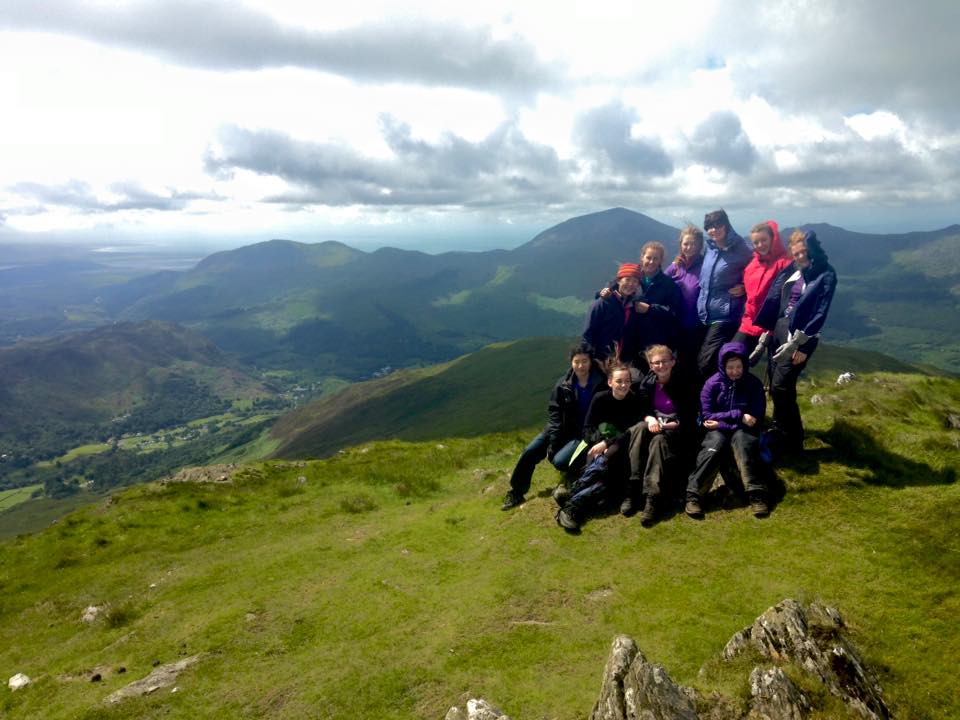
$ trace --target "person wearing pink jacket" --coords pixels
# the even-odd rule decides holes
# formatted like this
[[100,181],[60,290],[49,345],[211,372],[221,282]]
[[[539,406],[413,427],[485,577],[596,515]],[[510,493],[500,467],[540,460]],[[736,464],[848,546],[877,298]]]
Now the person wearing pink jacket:
[[776,276],[793,262],[781,241],[778,224],[773,219],[756,224],[751,228],[750,237],[754,252],[754,256],[744,270],[743,280],[746,296],[745,308],[739,328],[732,341],[744,343],[752,361],[761,354],[752,355],[763,332],[763,328],[756,325],[754,321]]

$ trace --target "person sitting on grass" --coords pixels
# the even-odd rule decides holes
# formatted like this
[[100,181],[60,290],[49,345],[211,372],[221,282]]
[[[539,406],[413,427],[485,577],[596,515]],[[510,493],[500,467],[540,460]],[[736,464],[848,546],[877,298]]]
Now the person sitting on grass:
[[551,394],[548,406],[548,424],[523,451],[513,471],[510,481],[510,488],[505,495],[501,509],[508,510],[523,503],[530,488],[532,476],[537,464],[546,458],[561,472],[574,472],[579,463],[571,467],[573,455],[583,436],[583,426],[593,396],[605,386],[606,376],[593,358],[592,348],[583,342],[571,347],[569,356],[570,368],[557,382]]
[[685,456],[691,455],[696,435],[697,403],[693,386],[679,377],[675,371],[676,359],[674,352],[666,345],[654,345],[647,348],[645,355],[651,370],[639,383],[638,391],[643,407],[643,420],[632,428],[629,446],[630,474],[627,485],[627,494],[620,507],[621,513],[628,517],[636,511],[642,496],[646,498],[641,517],[641,523],[645,528],[653,525],[659,512],[674,498],[678,498],[680,488],[669,479],[684,476]]
[[631,428],[642,418],[641,398],[632,390],[632,369],[629,365],[615,360],[608,364],[607,383],[610,389],[597,393],[590,405],[584,425],[584,439],[588,445],[586,470],[571,486],[569,493],[555,493],[554,497],[561,506],[556,516],[557,523],[570,532],[578,530],[587,512],[622,496],[622,487],[629,471],[628,448]]
[[760,437],[766,406],[765,392],[761,381],[749,373],[745,346],[738,342],[730,342],[721,347],[718,361],[719,371],[708,379],[701,392],[703,427],[707,431],[696,460],[696,467],[689,477],[687,487],[685,513],[693,519],[704,519],[700,501],[702,492],[708,489],[719,469],[731,452],[754,515],[759,518],[769,515],[767,469],[760,456]]

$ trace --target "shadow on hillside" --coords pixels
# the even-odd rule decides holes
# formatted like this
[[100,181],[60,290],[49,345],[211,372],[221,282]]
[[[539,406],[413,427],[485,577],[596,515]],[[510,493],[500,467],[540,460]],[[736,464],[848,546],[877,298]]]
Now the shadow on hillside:
[[817,452],[817,458],[810,458],[811,462],[824,461],[840,462],[868,472],[863,479],[869,484],[901,488],[910,486],[951,484],[956,481],[956,468],[950,467],[937,471],[928,464],[893,453],[880,446],[868,431],[842,420],[836,420],[830,429],[817,435],[828,445]]

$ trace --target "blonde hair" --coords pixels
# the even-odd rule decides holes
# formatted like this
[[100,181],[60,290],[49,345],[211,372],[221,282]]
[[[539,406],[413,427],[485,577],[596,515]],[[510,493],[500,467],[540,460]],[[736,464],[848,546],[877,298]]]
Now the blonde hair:
[[685,237],[689,236],[693,237],[697,247],[697,254],[702,255],[704,251],[704,238],[703,231],[691,223],[688,223],[680,232],[678,240],[678,254],[672,263],[683,265],[685,262],[682,250],[682,242]]
[[648,362],[657,355],[667,355],[674,360],[675,356],[675,352],[669,347],[662,344],[655,344],[647,347],[644,351],[644,356]]

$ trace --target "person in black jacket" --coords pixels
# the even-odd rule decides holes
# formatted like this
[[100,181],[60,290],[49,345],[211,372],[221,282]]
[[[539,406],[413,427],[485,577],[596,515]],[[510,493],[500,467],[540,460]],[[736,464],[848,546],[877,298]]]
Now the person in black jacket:
[[642,403],[643,420],[632,428],[629,447],[630,471],[626,496],[621,505],[621,513],[630,517],[636,510],[641,496],[646,497],[640,523],[646,527],[653,525],[657,515],[675,494],[686,475],[686,460],[693,456],[695,444],[698,438],[697,427],[698,405],[694,387],[675,372],[676,354],[666,345],[653,345],[646,350],[646,359],[652,370],[638,383],[637,391]]
[[641,283],[642,271],[637,263],[624,263],[619,266],[617,275],[609,290],[599,295],[592,305],[586,319],[582,336],[584,341],[594,347],[596,360],[603,362],[612,357],[624,362],[632,362],[640,353],[641,349],[636,343],[636,312],[634,300]]
[[624,482],[629,471],[628,447],[630,438],[630,428],[641,420],[641,400],[632,388],[632,367],[616,361],[609,364],[607,382],[610,389],[597,393],[591,403],[584,425],[584,439],[588,445],[587,466],[582,475],[572,485],[570,494],[554,498],[562,505],[556,516],[557,523],[566,530],[575,531],[580,527],[584,513],[622,494]]
[[[683,297],[680,288],[672,278],[661,270],[666,250],[661,242],[646,242],[641,249],[639,286],[633,297],[633,318],[624,331],[630,335],[624,341],[624,346],[635,350],[631,356],[620,355],[620,360],[632,362],[644,375],[648,369],[644,350],[653,345],[665,345],[672,349],[676,349],[680,336],[683,307]],[[617,287],[612,284],[598,294],[605,301]]]
[[533,473],[537,464],[546,458],[561,472],[571,471],[571,459],[583,436],[583,424],[593,396],[606,385],[606,376],[593,358],[591,347],[584,342],[572,347],[570,351],[570,369],[557,382],[551,394],[548,406],[548,423],[545,429],[537,435],[522,453],[511,476],[510,488],[505,495],[501,509],[508,510],[523,503],[530,486]]

